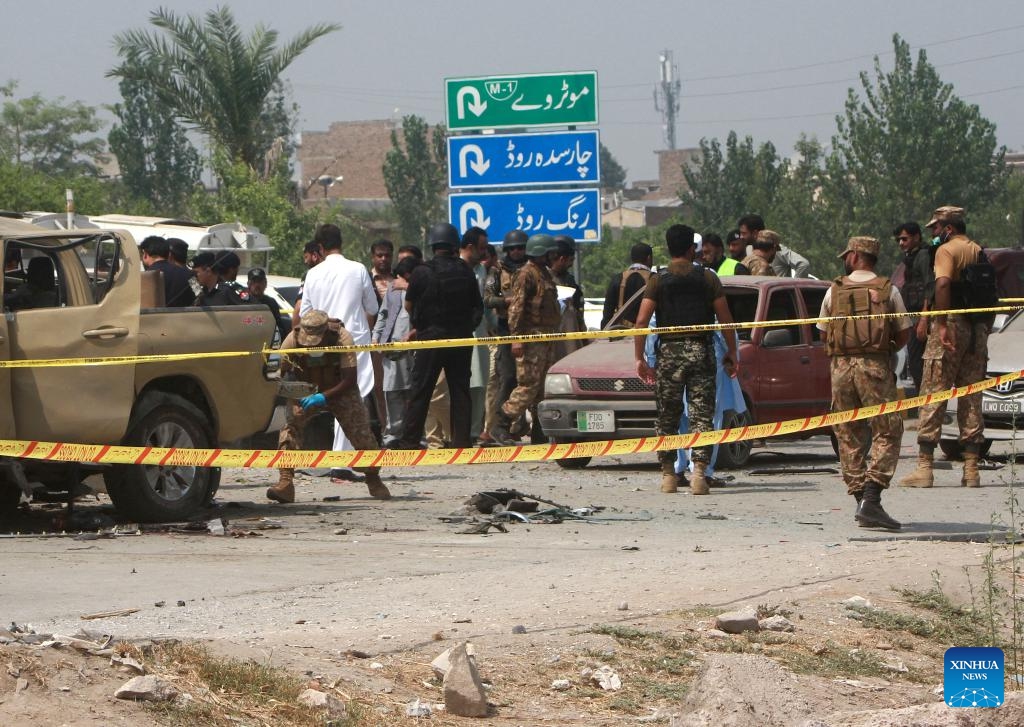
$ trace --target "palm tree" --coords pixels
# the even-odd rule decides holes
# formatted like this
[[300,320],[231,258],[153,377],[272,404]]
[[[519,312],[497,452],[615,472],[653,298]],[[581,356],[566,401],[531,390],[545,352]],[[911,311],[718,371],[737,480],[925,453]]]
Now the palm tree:
[[308,28],[282,47],[276,47],[279,33],[260,24],[245,38],[230,9],[225,6],[207,12],[204,18],[191,15],[182,17],[168,9],[160,8],[150,14],[150,24],[165,32],[153,34],[137,28],[114,37],[115,48],[125,60],[107,76],[146,81],[182,121],[194,125],[230,157],[257,169],[265,152],[266,136],[261,129],[261,117],[269,96],[279,85],[280,73],[317,39],[340,28],[337,24],[321,23]]

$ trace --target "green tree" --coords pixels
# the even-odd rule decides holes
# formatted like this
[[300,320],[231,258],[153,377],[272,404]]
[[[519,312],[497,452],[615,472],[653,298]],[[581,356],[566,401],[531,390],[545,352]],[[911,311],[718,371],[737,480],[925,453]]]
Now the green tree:
[[28,98],[14,99],[16,82],[0,86],[0,95],[5,98],[0,114],[0,156],[16,166],[53,175],[78,174],[97,175],[98,164],[103,162],[104,143],[101,138],[88,136],[99,131],[103,124],[96,117],[96,109],[76,101],[66,105],[62,97],[54,101],[47,100],[36,94]]
[[943,204],[953,204],[977,211],[993,201],[1005,184],[1006,169],[1003,160],[1005,149],[997,147],[995,125],[983,117],[976,105],[966,103],[954,94],[952,84],[944,83],[921,49],[915,63],[907,43],[898,35],[893,36],[895,59],[892,69],[885,72],[876,56],[873,80],[866,71],[860,74],[860,93],[850,88],[843,115],[837,118],[837,133],[832,140],[833,151],[827,163],[830,203],[839,219],[845,220],[848,233],[865,233],[886,239],[894,225],[909,219],[925,219],[934,208]]
[[340,28],[337,24],[319,23],[303,31],[291,41],[278,48],[278,32],[259,24],[247,37],[240,29],[230,9],[226,6],[206,12],[205,17],[180,16],[162,7],[151,14],[150,23],[162,32],[153,34],[137,28],[115,36],[115,48],[125,61],[107,73],[111,76],[147,82],[180,119],[195,126],[230,157],[258,170],[264,167],[266,155],[271,149],[266,131],[266,117],[274,114],[273,93],[284,70],[317,39]]
[[447,182],[446,128],[442,125],[435,126],[432,131],[423,118],[413,115],[403,117],[401,141],[396,129],[391,134],[392,149],[387,153],[383,167],[383,174],[388,193],[394,205],[399,224],[399,231],[404,241],[424,241],[426,232],[431,224],[447,219],[444,202]]
[[200,179],[202,165],[198,152],[188,139],[185,130],[177,121],[172,110],[165,105],[149,83],[132,78],[122,78],[119,85],[123,101],[110,108],[118,119],[108,136],[111,151],[116,155],[122,179],[134,198],[145,202],[151,212],[163,216],[180,216],[185,213],[186,205]]
[[727,137],[724,152],[718,139],[700,140],[700,153],[696,155],[692,165],[684,165],[683,171],[688,187],[679,194],[683,204],[691,213],[693,224],[697,230],[712,229],[720,231],[734,226],[737,219],[744,214],[756,212],[765,215],[772,206],[786,169],[773,144],[766,142],[755,147],[754,140],[748,135],[741,142],[732,130]]
[[621,190],[626,186],[627,170],[623,168],[608,148],[602,142],[599,147],[599,153],[601,172],[601,184],[602,188],[615,190]]

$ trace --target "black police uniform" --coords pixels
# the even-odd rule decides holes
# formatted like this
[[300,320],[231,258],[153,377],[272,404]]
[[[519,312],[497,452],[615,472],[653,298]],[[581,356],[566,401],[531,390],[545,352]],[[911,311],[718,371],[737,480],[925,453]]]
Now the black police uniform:
[[237,290],[230,282],[220,281],[213,290],[201,292],[197,297],[194,306],[215,306],[246,305],[252,302],[246,289]]
[[[412,307],[411,323],[416,332],[416,340],[435,340],[449,338],[471,338],[482,317],[483,305],[476,277],[465,261],[453,256],[435,256],[432,260],[416,268],[410,279],[405,299]],[[441,370],[445,372],[451,400],[451,421],[452,447],[470,447],[471,400],[469,391],[472,347],[417,349],[414,356],[410,394],[404,418],[405,428],[395,448],[416,449],[420,447],[431,398]]]

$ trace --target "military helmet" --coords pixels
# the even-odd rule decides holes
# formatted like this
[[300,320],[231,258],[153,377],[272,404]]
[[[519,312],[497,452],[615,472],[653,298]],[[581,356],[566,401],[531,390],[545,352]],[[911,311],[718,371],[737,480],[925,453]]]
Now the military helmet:
[[546,234],[537,234],[530,237],[526,244],[526,253],[528,257],[541,257],[549,252],[553,252],[558,250],[558,246],[553,237]]
[[502,245],[502,250],[507,250],[514,247],[525,247],[527,243],[528,237],[524,231],[518,229],[514,229],[506,233]]
[[448,223],[436,223],[430,229],[428,233],[428,243],[431,247],[446,246],[454,250],[459,248],[460,244],[460,237],[455,227]]

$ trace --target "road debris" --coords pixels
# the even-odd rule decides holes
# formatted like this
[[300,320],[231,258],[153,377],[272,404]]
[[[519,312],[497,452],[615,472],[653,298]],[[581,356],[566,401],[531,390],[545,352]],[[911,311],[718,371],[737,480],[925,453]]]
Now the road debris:
[[119,699],[156,702],[164,702],[174,700],[180,693],[174,685],[154,675],[136,677],[127,682],[116,691],[114,696]]
[[125,608],[115,610],[83,615],[79,616],[81,620],[92,620],[116,617],[124,616],[139,612],[141,608]]
[[618,675],[611,667],[605,664],[601,664],[593,670],[589,669],[584,669],[586,679],[603,690],[608,691],[618,691],[622,686],[621,678]]
[[475,658],[468,653],[466,641],[452,648],[449,655],[450,666],[443,680],[444,699],[446,712],[457,716],[474,717],[482,717],[487,715],[488,709],[486,694],[476,666]]
[[296,701],[300,705],[324,710],[328,718],[333,719],[343,719],[347,717],[348,713],[346,704],[339,699],[330,694],[314,689],[308,688],[300,693]]

